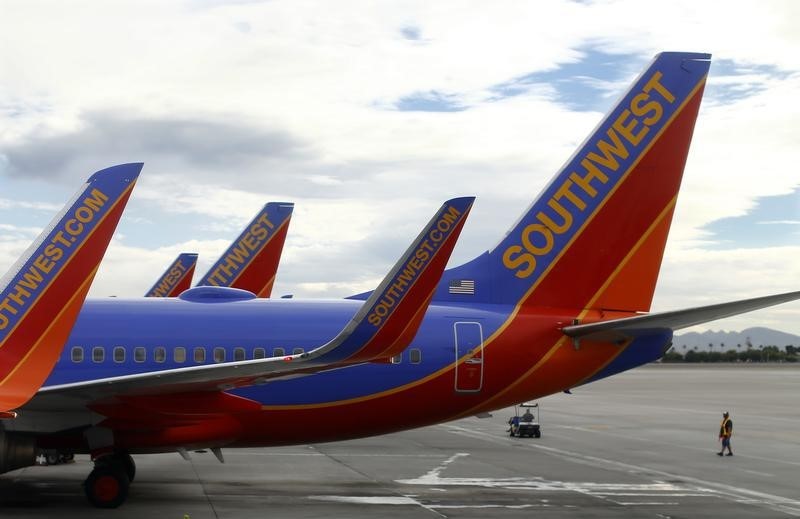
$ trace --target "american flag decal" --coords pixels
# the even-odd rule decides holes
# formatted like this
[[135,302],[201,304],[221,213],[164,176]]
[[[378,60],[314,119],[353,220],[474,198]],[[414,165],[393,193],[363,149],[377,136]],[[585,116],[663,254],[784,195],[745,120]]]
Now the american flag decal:
[[451,294],[462,294],[475,295],[475,280],[461,280],[453,280],[449,281],[449,285],[448,292]]

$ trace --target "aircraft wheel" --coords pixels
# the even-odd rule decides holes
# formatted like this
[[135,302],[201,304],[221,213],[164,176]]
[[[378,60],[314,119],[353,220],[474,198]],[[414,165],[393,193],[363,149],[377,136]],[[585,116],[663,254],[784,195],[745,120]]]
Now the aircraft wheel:
[[92,505],[99,508],[116,508],[123,504],[127,497],[130,483],[126,473],[122,468],[114,464],[100,464],[92,471],[84,483],[84,488],[87,498]]
[[123,468],[125,472],[128,477],[129,482],[133,482],[135,478],[136,472],[136,466],[134,460],[130,454],[120,454],[115,455],[115,461],[119,462]]
[[104,466],[108,466],[112,465],[117,467],[123,471],[127,476],[129,482],[133,482],[136,474],[136,466],[132,456],[123,452],[115,452],[115,453],[99,458],[96,462],[96,466],[102,465]]

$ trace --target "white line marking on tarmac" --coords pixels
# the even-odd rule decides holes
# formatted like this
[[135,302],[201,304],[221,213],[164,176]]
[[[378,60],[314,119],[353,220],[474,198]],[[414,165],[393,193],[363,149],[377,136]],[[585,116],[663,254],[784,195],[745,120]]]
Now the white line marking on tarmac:
[[347,496],[325,495],[307,496],[312,500],[345,503],[383,505],[403,505],[424,506],[418,501],[409,497],[393,496]]
[[[532,443],[515,443],[512,445],[539,450],[560,458],[574,462],[602,468],[612,468],[630,473],[647,474],[667,479],[679,479],[701,486],[692,490],[698,491],[705,491],[717,496],[724,497],[739,503],[745,502],[764,507],[800,518],[800,501],[792,499],[748,489],[667,472],[642,466],[586,455],[579,453]],[[502,440],[491,434],[461,426],[448,424],[440,426],[454,434],[458,434],[474,438],[478,438],[498,444],[511,445],[506,439]]]
[[618,505],[629,506],[676,506],[681,503],[675,502],[626,502],[612,501]]
[[[318,452],[250,452],[238,451],[234,449],[225,450],[225,456],[234,456],[251,457],[255,456],[274,457],[326,457],[329,455]],[[331,455],[346,457],[364,457],[373,458],[377,457],[394,458],[425,458],[427,459],[440,457],[444,459],[445,455],[429,454],[401,454],[379,453],[348,453],[332,453]]]
[[748,469],[738,468],[736,468],[737,470],[764,477],[775,477],[774,474],[756,471]]

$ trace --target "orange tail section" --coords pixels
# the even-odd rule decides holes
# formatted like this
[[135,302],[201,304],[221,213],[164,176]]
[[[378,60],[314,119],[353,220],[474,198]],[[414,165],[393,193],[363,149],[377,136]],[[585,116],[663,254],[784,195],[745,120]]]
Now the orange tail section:
[[[710,63],[710,54],[669,52],[658,55],[503,239],[497,247],[465,265],[449,270],[437,290],[436,299],[571,308],[618,310],[628,312],[649,310]],[[457,289],[465,284],[472,290],[468,293]]]

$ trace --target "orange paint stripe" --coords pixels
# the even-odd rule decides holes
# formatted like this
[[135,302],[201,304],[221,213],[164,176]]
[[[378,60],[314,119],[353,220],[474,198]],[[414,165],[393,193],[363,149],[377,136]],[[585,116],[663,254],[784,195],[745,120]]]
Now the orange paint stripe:
[[276,274],[271,277],[260,291],[256,295],[260,298],[268,298],[270,297],[273,285],[276,278]]

